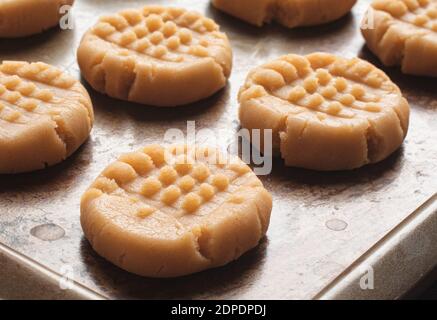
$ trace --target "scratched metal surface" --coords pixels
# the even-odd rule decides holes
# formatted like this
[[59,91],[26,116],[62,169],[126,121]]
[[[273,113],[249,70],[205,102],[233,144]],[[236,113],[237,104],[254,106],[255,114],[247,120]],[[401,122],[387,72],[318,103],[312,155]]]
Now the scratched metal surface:
[[[0,59],[41,60],[61,67],[80,77],[74,54],[83,32],[94,23],[98,15],[129,7],[138,7],[146,3],[168,3],[198,10],[215,19],[231,39],[235,55],[233,72],[228,87],[211,98],[183,109],[165,110],[112,100],[90,90],[95,107],[96,121],[90,140],[74,155],[62,164],[44,171],[14,176],[0,176],[0,242],[35,260],[55,272],[67,273],[80,283],[110,298],[198,298],[213,299],[247,298],[270,299],[312,298],[339,275],[347,267],[437,191],[437,80],[403,76],[396,68],[384,69],[401,88],[411,104],[412,112],[410,133],[402,149],[382,163],[351,172],[321,173],[284,167],[279,159],[275,161],[272,174],[261,178],[274,197],[274,208],[268,236],[260,246],[228,266],[179,279],[159,280],[140,278],[118,269],[97,256],[83,237],[79,221],[79,200],[82,193],[99,172],[119,154],[149,143],[161,141],[167,128],[185,128],[187,120],[195,120],[198,128],[226,129],[223,144],[238,130],[236,94],[250,67],[286,53],[308,53],[321,50],[349,56],[358,55],[380,65],[364,47],[358,28],[368,1],[360,1],[352,14],[335,23],[325,26],[291,31],[275,25],[260,29],[244,24],[213,9],[206,0],[167,1],[77,0],[74,12],[75,29],[64,31],[54,30],[28,39],[0,41]],[[420,261],[420,249],[406,257],[404,262]],[[431,244],[421,250],[434,250]]]

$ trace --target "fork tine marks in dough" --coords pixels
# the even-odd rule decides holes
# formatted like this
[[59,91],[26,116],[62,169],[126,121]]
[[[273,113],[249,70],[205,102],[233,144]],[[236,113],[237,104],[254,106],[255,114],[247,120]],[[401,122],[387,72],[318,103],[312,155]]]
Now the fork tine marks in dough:
[[289,54],[256,68],[250,72],[239,94],[240,109],[239,115],[242,126],[249,129],[273,129],[273,148],[279,150],[287,165],[319,170],[345,170],[357,168],[369,163],[374,163],[385,159],[401,145],[408,131],[409,115],[408,103],[396,85],[388,78],[386,74],[369,63],[358,58],[347,59],[324,53],[316,53],[305,56]]
[[203,16],[199,13],[178,8],[155,6],[147,6],[142,9],[134,10],[126,10],[112,15],[101,17],[98,23],[85,34],[78,49],[78,62],[84,77],[94,89],[113,97],[139,103],[157,106],[178,106],[194,102],[210,96],[225,86],[232,67],[232,51],[226,35],[219,30],[219,26],[211,19]]
[[123,155],[115,162],[108,166],[83,195],[81,203],[81,222],[85,235],[96,252],[121,268],[143,276],[160,278],[181,276],[224,265],[238,258],[247,251],[255,247],[266,233],[268,228],[272,206],[272,199],[252,170],[237,157],[225,164],[215,164],[214,158],[220,151],[212,148],[196,146],[170,146],[150,145],[136,152]]
[[76,80],[59,69],[41,62],[33,63],[18,61],[4,61],[0,66],[0,173],[11,173],[26,172],[41,169],[59,163],[75,152],[89,136],[94,120],[93,107],[89,96],[85,88]]
[[437,0],[374,0],[371,5],[372,11],[368,11],[373,15],[373,26],[370,28],[362,28],[362,33],[370,50],[387,66],[393,66],[397,65],[401,66],[403,73],[417,75],[432,76],[437,77]]

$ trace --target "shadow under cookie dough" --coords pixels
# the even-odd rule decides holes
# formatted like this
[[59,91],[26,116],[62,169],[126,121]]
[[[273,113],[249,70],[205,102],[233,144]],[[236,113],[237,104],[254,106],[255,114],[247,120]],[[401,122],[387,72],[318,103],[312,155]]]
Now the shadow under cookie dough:
[[[99,290],[111,298],[144,299],[230,299],[244,295],[245,288],[249,287],[251,283],[262,271],[268,245],[268,238],[263,238],[258,246],[245,254],[237,260],[225,266],[178,278],[160,279],[145,278],[131,274],[113,265],[96,254],[86,239],[82,238],[80,249],[80,253],[84,263],[87,267],[85,272],[92,278],[94,283],[98,283]],[[233,296],[228,296],[231,291]]]

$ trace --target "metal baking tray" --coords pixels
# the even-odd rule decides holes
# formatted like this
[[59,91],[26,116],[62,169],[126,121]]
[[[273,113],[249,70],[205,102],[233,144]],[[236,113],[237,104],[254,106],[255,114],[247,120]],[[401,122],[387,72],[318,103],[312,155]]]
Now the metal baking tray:
[[165,109],[143,106],[111,99],[88,88],[93,99],[96,121],[90,140],[67,161],[47,170],[26,174],[0,177],[0,298],[21,297],[45,298],[176,299],[264,299],[399,298],[435,267],[437,260],[437,203],[435,194],[437,190],[437,80],[403,75],[398,68],[383,68],[400,87],[410,103],[412,111],[410,132],[402,148],[385,161],[353,171],[325,173],[285,167],[279,159],[274,160],[273,173],[260,177],[274,199],[271,227],[266,238],[258,247],[227,266],[186,277],[162,280],[142,278],[120,270],[95,254],[84,237],[79,222],[79,206],[81,194],[104,167],[121,153],[132,150],[149,143],[161,142],[168,127],[185,130],[188,120],[196,121],[197,129],[207,128],[224,131],[223,142],[229,141],[239,128],[236,93],[250,68],[286,53],[306,54],[315,51],[325,51],[350,57],[359,56],[381,66],[365,47],[359,31],[360,22],[370,1],[360,0],[351,14],[326,26],[289,30],[274,24],[263,28],[253,27],[215,10],[207,0],[165,1],[77,0],[73,12],[75,27],[71,30],[52,30],[40,35],[20,40],[0,40],[0,59],[44,61],[60,67],[80,78],[76,60],[76,49],[84,31],[94,23],[98,15],[147,4],[166,4],[195,9],[215,19],[230,38],[235,55],[233,73],[226,88],[209,99],[183,108]]

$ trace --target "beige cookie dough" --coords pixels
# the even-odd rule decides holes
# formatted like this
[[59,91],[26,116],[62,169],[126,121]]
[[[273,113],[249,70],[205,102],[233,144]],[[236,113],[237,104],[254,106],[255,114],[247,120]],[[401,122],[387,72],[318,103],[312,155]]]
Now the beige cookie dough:
[[43,32],[45,30],[53,27],[59,25],[63,13],[59,10],[65,5],[73,5],[74,0],[4,0],[0,2],[0,38],[10,38],[27,36]]
[[388,66],[400,65],[403,72],[407,74],[431,76],[437,76],[437,0],[377,0],[372,3],[371,10],[368,11],[366,22],[362,28],[362,33],[370,50],[379,57],[382,62]]
[[205,17],[198,13],[178,8],[155,6],[147,6],[139,10],[126,10],[116,14],[100,18],[100,21],[85,34],[78,50],[78,61],[84,77],[94,89],[115,98],[155,106],[176,106],[188,104],[210,96],[225,86],[232,67],[232,51],[226,35],[219,31],[219,26],[211,19]]
[[0,66],[0,174],[26,172],[41,169],[61,162],[73,153],[88,138],[93,122],[93,110],[91,101],[85,88],[76,80],[61,70],[44,63],[31,63],[15,61],[4,61]]
[[266,233],[269,223],[273,199],[250,168],[238,158],[228,161],[223,154],[212,148],[198,147],[149,145],[141,150],[123,155],[115,162],[108,166],[83,195],[81,205],[81,224],[86,237],[96,252],[111,262],[123,269],[142,276],[163,278],[181,276],[224,265],[238,258],[246,252],[256,246]]
[[344,170],[358,168],[369,163],[374,163],[385,159],[401,145],[407,133],[409,122],[409,105],[397,86],[390,80],[386,74],[371,64],[358,58],[347,59],[324,53],[316,53],[305,56],[287,55],[258,67],[251,71],[239,93],[240,110],[239,115],[242,126],[249,129],[273,129],[273,149],[280,153],[286,165],[318,170]]
[[357,0],[255,0],[213,0],[212,2],[215,7],[229,14],[255,25],[260,26],[273,20],[287,27],[292,28],[302,26],[309,26],[318,25],[334,21],[347,14],[355,4]]

